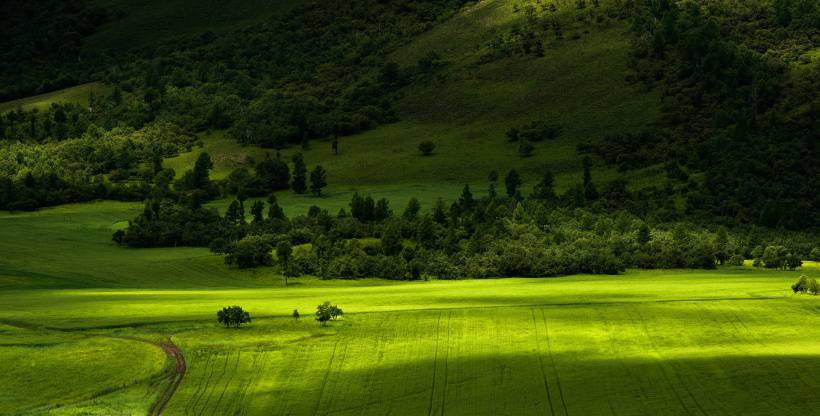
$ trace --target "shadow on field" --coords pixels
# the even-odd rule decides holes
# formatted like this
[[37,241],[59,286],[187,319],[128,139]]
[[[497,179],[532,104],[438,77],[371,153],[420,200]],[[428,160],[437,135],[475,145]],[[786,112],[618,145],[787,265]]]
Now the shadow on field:
[[370,363],[355,362],[348,351],[346,358],[335,356],[330,363],[330,370],[294,371],[310,383],[300,387],[294,382],[278,388],[262,388],[246,392],[244,404],[260,414],[409,415],[431,414],[464,415],[801,415],[816,414],[820,401],[820,355],[765,356],[732,356],[672,359],[652,358],[590,359],[574,354],[552,355],[546,354],[485,356],[474,358],[452,357],[469,351],[441,348],[436,360],[415,361],[402,365],[384,365],[380,356],[374,354]]

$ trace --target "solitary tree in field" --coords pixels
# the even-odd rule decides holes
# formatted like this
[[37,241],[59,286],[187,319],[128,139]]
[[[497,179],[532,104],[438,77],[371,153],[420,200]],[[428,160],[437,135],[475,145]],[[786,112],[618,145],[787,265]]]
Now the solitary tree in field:
[[808,289],[808,277],[805,275],[801,275],[797,282],[793,283],[791,287],[794,293],[805,293]]
[[427,140],[429,141],[424,141],[419,144],[418,147],[419,151],[421,152],[423,156],[427,156],[431,154],[435,148],[435,144],[431,141]]
[[334,306],[328,300],[316,307],[316,319],[322,326],[326,326],[328,321],[333,317],[331,311]]
[[288,283],[288,276],[290,273],[290,260],[292,256],[292,247],[290,241],[285,240],[278,242],[276,249],[278,259],[283,270],[284,281],[286,287]]
[[217,313],[218,322],[228,327],[240,327],[244,323],[249,323],[251,320],[249,313],[244,311],[240,306],[231,306],[229,307],[225,307]]
[[327,185],[326,176],[326,172],[321,165],[317,165],[310,175],[311,184],[310,188],[312,193],[316,196],[321,196],[321,190]]

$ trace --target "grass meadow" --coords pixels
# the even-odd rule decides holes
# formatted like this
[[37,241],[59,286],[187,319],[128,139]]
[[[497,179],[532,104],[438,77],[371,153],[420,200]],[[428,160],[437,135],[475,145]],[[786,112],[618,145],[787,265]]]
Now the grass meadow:
[[[416,414],[683,415],[693,414],[810,415],[820,403],[817,391],[820,372],[820,297],[792,295],[789,286],[802,272],[767,271],[746,267],[701,271],[630,271],[619,276],[580,276],[534,279],[397,282],[374,280],[323,281],[308,277],[295,278],[287,288],[271,268],[245,272],[229,268],[204,249],[179,248],[132,250],[117,247],[109,241],[111,231],[140,209],[140,205],[108,202],[67,206],[20,214],[0,214],[0,338],[0,371],[9,376],[0,381],[0,414],[155,414],[155,405],[171,383],[175,362],[163,347],[171,342],[181,350],[187,367],[176,390],[164,406],[164,414],[316,415]],[[216,324],[215,311],[228,305],[240,305],[250,312],[254,321],[240,329],[225,329]],[[323,328],[311,318],[315,306],[328,299],[344,309],[345,316]],[[809,267],[802,271],[814,277],[818,269]],[[303,317],[290,317],[295,308]]]
[[44,110],[50,107],[52,103],[71,103],[83,105],[87,105],[91,93],[99,95],[108,93],[109,89],[106,85],[98,82],[93,82],[42,94],[0,103],[0,113],[20,109],[28,111],[33,109]]
[[[626,25],[621,23],[589,26],[578,38],[546,42],[544,57],[513,57],[479,65],[480,45],[524,17],[513,12],[511,1],[479,1],[393,53],[390,59],[406,67],[415,65],[418,59],[431,51],[437,52],[447,64],[434,79],[408,88],[395,105],[400,121],[339,140],[340,155],[334,155],[329,140],[315,140],[306,152],[297,146],[281,151],[282,157],[289,161],[292,153],[303,152],[309,168],[320,163],[328,172],[328,193],[349,195],[355,190],[391,195],[397,189],[435,189],[440,196],[455,197],[466,182],[481,190],[486,188],[488,174],[494,169],[503,177],[509,169],[515,169],[523,176],[525,193],[538,180],[545,165],[554,172],[557,188],[562,191],[582,180],[581,157],[575,150],[579,143],[602,140],[607,134],[637,130],[658,120],[661,102],[657,92],[647,92],[623,80],[627,71],[629,46]],[[226,137],[224,131],[201,135],[204,146],[167,161],[166,166],[174,168],[179,176],[192,166],[201,150],[209,152],[215,161],[214,178],[225,178],[235,167],[250,166],[249,159],[260,160],[267,153],[274,157],[276,150],[240,145]],[[505,131],[535,120],[545,120],[563,127],[558,139],[536,143],[532,157],[520,158],[516,145],[506,141]],[[601,183],[624,176],[634,188],[656,184],[663,171],[655,167],[625,174],[604,166],[595,166],[593,178]],[[416,148],[424,140],[432,140],[437,147],[432,155],[425,157]]]

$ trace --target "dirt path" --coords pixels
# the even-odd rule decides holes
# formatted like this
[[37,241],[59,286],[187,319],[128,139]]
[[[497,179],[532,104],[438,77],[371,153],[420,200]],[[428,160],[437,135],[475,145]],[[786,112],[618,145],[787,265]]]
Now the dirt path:
[[175,363],[174,367],[169,370],[169,375],[170,382],[155,402],[150,406],[148,415],[161,415],[167,404],[168,404],[181,383],[187,369],[185,358],[181,350],[170,340],[158,344],[168,357],[173,359]]
[[[174,359],[174,366],[168,370],[166,375],[162,378],[166,378],[171,381],[155,402],[150,406],[148,415],[161,415],[167,405],[180,385],[187,370],[187,366],[183,352],[169,339],[162,342],[154,342],[143,338],[128,336],[122,336],[99,334],[87,334],[86,337],[101,337],[133,341],[145,343],[153,345],[162,349],[168,357]],[[14,321],[0,320],[0,324],[16,328],[28,330],[40,330],[66,332],[70,331],[53,328],[46,328],[35,325]]]

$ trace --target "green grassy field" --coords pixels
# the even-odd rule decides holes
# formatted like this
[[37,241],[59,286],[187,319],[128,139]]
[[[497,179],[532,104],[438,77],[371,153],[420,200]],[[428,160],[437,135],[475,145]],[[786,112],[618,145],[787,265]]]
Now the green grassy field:
[[[66,206],[32,213],[0,215],[0,339],[0,370],[9,376],[0,381],[0,414],[152,414],[161,401],[165,414],[294,414],[485,414],[682,415],[686,414],[807,415],[820,405],[820,297],[792,295],[789,286],[802,273],[817,276],[813,263],[800,272],[767,271],[747,267],[702,271],[631,271],[619,276],[578,276],[538,279],[395,282],[382,280],[324,281],[306,277],[293,279],[286,289],[271,267],[247,272],[229,268],[204,249],[176,248],[137,251],[111,245],[110,233],[140,209],[140,205],[108,202]],[[252,313],[253,323],[240,329],[224,329],[216,324],[215,311],[236,303]],[[321,328],[311,317],[315,305],[329,298],[346,310],[344,318]],[[168,393],[179,367],[167,348],[177,345],[186,364],[177,389]],[[304,316],[297,321],[289,316],[295,308]]]
[[76,104],[87,105],[90,94],[104,94],[109,90],[103,83],[93,82],[48,93],[0,103],[0,113],[17,109],[28,110],[36,109],[41,110],[47,109],[53,103],[72,103]]
[[[8,291],[0,293],[4,306],[0,320],[20,327],[3,326],[4,339],[0,368],[26,380],[49,378],[31,395],[25,386],[12,388],[1,412],[46,409],[48,404],[67,403],[53,412],[68,414],[122,412],[138,414],[155,399],[151,382],[162,374],[161,362],[142,342],[132,341],[133,350],[116,352],[125,341],[114,337],[169,338],[184,351],[188,370],[167,408],[167,414],[587,414],[811,414],[818,404],[820,341],[817,297],[791,297],[787,288],[795,273],[768,273],[744,269],[713,272],[631,272],[616,278],[581,276],[553,279],[520,279],[390,284],[381,281],[335,282],[300,282],[290,288],[178,290],[87,289],[55,291]],[[213,315],[219,306],[241,304],[255,316],[254,322],[239,330],[218,328]],[[335,300],[347,312],[343,319],[321,328],[309,315],[313,306],[325,299]],[[296,307],[306,316],[297,321],[287,316]],[[59,387],[69,380],[81,380],[69,392]],[[87,358],[79,362],[64,358],[73,351]],[[123,356],[147,355],[139,365]],[[94,396],[93,392],[108,388],[108,393]]]

